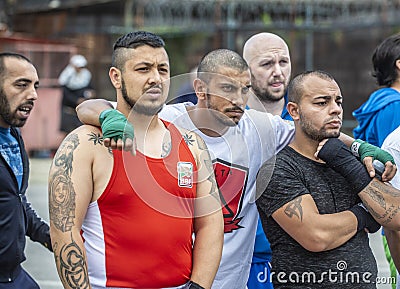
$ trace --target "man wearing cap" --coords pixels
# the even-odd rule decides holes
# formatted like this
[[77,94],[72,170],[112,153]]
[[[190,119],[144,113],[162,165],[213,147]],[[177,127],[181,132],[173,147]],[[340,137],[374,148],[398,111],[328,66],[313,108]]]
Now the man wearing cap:
[[92,76],[90,71],[86,68],[87,62],[86,58],[81,55],[73,55],[70,60],[69,64],[64,69],[61,73],[58,79],[59,84],[62,86],[63,92],[61,122],[60,130],[68,134],[77,127],[81,125],[75,111],[76,106],[86,99],[94,97],[94,91],[91,85],[91,80]]

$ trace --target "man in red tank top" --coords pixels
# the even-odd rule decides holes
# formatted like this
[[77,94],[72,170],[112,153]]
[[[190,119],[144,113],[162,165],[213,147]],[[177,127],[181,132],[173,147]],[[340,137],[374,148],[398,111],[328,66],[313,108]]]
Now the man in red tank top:
[[[161,38],[149,32],[133,32],[120,37],[115,44],[109,76],[117,95],[117,110],[134,125],[137,145],[136,154],[109,149],[102,145],[104,139],[113,135],[103,135],[100,128],[88,125],[84,125],[71,132],[64,140],[57,152],[50,170],[49,187],[50,227],[57,269],[64,288],[210,288],[219,265],[223,242],[223,218],[210,156],[203,140],[195,133],[186,131],[160,119],[158,115],[168,95],[170,71],[168,56]],[[132,138],[133,132],[127,131],[127,136]]]

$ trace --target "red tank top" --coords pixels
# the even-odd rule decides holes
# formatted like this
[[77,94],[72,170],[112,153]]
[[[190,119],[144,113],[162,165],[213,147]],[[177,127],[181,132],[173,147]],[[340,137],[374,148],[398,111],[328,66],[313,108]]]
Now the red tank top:
[[129,152],[113,151],[114,159],[114,166],[110,181],[98,202],[104,234],[106,277],[106,285],[110,287],[151,288],[169,287],[181,285],[189,280],[192,267],[192,242],[194,207],[194,199],[196,195],[197,167],[193,155],[176,127],[170,123],[164,122],[170,133],[172,146],[171,150],[168,156],[164,158],[153,158],[145,156],[139,152],[133,157]]

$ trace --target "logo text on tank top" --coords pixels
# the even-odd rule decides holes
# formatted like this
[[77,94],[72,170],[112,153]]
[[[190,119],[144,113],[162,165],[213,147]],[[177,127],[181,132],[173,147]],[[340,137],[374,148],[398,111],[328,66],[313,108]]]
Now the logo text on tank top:
[[190,162],[178,162],[177,166],[178,178],[178,183],[179,187],[181,187],[192,188],[193,184],[193,164]]

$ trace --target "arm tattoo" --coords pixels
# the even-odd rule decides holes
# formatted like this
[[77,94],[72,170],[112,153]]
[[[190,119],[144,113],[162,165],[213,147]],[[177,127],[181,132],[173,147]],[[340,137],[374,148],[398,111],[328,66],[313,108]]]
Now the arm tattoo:
[[295,216],[301,220],[299,221],[302,221],[303,213],[303,209],[301,204],[302,198],[302,196],[300,196],[295,199],[289,202],[286,207],[284,211],[285,214],[290,218],[291,218],[294,216]]
[[99,133],[90,132],[92,133],[88,134],[89,138],[88,140],[93,142],[94,145],[98,144],[103,145],[103,136]]
[[193,134],[190,134],[190,135],[186,132],[183,136],[184,141],[185,141],[188,146],[192,146],[195,140],[193,138]]
[[378,188],[374,188],[374,183],[376,182],[372,182],[371,185],[371,187],[369,186],[366,187],[364,191],[366,192],[375,203],[379,204],[379,206],[386,210],[386,202],[382,194]]
[[50,220],[54,223],[55,227],[63,232],[70,231],[74,225],[75,211],[76,204],[75,203],[75,199],[76,195],[71,178],[72,170],[73,153],[79,144],[79,138],[75,133],[67,137],[57,152],[54,162],[55,166],[57,167],[54,173],[53,173],[49,182],[49,204]]
[[392,219],[400,212],[400,207],[397,207],[392,204],[386,202],[384,195],[390,196],[396,198],[400,197],[399,191],[392,187],[380,182],[376,182],[372,181],[370,185],[365,188],[364,191],[371,199],[374,203],[378,204],[383,210],[384,208],[384,213],[381,214],[375,210],[373,208],[370,203],[363,199],[363,202],[369,211],[374,217],[375,219],[384,221],[380,224],[385,225],[391,223]]
[[162,150],[161,157],[165,157],[168,156],[171,150],[172,145],[171,141],[165,141],[167,142],[163,142],[162,146]]
[[64,284],[68,284],[71,288],[90,288],[89,283],[88,274],[86,266],[85,259],[84,255],[81,249],[78,245],[73,239],[71,234],[72,243],[63,245],[60,251],[58,256],[56,257],[59,261],[59,268],[60,276]]
[[201,137],[196,134],[196,139],[198,146],[201,151],[201,158],[204,162],[204,166],[207,170],[208,179],[211,183],[211,187],[210,194],[212,195],[217,192],[218,192],[219,195],[219,189],[216,182],[214,172],[213,166],[210,154],[204,141]]

